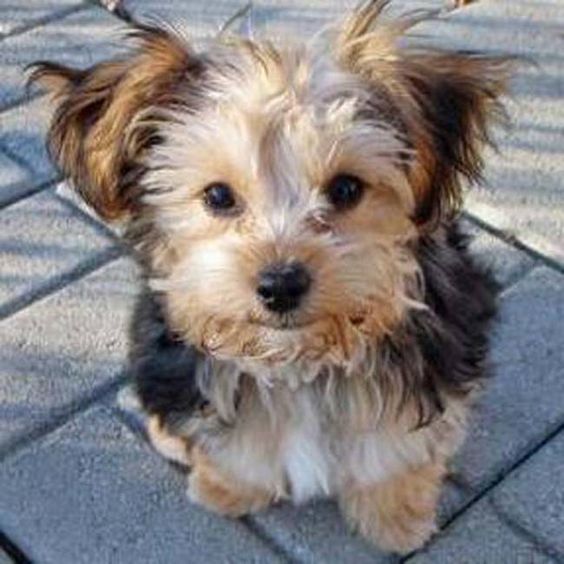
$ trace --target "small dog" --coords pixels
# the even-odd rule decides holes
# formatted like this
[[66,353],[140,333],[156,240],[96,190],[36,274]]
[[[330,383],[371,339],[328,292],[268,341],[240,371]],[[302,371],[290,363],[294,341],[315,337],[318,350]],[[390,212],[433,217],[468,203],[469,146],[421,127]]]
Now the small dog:
[[496,283],[469,255],[457,222],[462,182],[480,179],[482,146],[489,141],[490,124],[504,114],[499,97],[505,92],[511,65],[507,58],[423,48],[410,43],[407,30],[419,20],[416,16],[388,17],[384,0],[372,0],[307,43],[277,46],[269,42],[222,36],[203,52],[196,52],[181,35],[159,26],[138,25],[133,33],[137,45],[130,55],[79,71],[51,63],[37,63],[32,77],[52,91],[57,107],[48,136],[51,155],[88,204],[105,220],[120,220],[126,225],[125,238],[144,273],[144,284],[131,325],[131,365],[141,403],[149,415],[148,433],[155,448],[168,458],[189,467],[189,499],[223,515],[239,516],[287,498],[299,503],[319,495],[335,497],[351,526],[383,549],[405,553],[422,546],[435,529],[435,509],[447,462],[462,440],[468,410],[484,380],[489,328],[496,309]]

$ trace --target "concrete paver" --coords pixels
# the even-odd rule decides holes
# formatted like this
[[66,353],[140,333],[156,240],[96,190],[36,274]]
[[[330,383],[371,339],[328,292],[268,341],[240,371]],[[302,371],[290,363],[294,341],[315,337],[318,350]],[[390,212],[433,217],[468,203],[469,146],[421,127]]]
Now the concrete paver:
[[408,560],[409,564],[475,564],[479,563],[506,564],[546,564],[555,562],[551,557],[542,552],[541,548],[534,543],[519,536],[498,517],[486,501],[481,501],[456,521],[446,532],[440,533],[435,537],[428,547]]
[[535,264],[535,260],[530,257],[526,254],[507,243],[470,223],[469,221],[463,221],[463,227],[465,232],[470,234],[472,238],[469,247],[472,253],[479,258],[480,263],[490,268],[500,285],[504,287],[517,280],[530,270]]
[[0,453],[30,434],[37,433],[53,418],[72,409],[104,387],[110,384],[123,373],[127,344],[126,331],[134,297],[136,293],[135,269],[129,260],[120,259],[32,305],[0,323]]
[[50,161],[45,147],[46,135],[52,114],[52,109],[46,96],[42,96],[24,105],[0,112],[0,143],[32,171],[33,177],[30,181],[19,184],[3,197],[5,202],[33,191],[35,186],[52,180],[56,177],[56,172]]
[[84,0],[26,0],[26,3],[11,3],[2,6],[2,16],[0,22],[0,38],[4,35],[16,33],[35,25],[39,25],[43,21],[57,18],[68,13],[69,10],[76,9],[85,4]]
[[492,502],[498,510],[507,515],[542,540],[544,544],[551,547],[557,552],[560,559],[564,559],[564,539],[562,533],[564,529],[564,476],[562,469],[564,462],[564,434],[561,433],[506,479],[493,493]]
[[0,515],[0,527],[34,562],[86,564],[99,562],[139,563],[143,562],[192,563],[227,562],[240,563],[284,562],[239,522],[228,520],[211,514],[190,504],[185,495],[185,476],[166,464],[117,420],[112,418],[107,408],[96,407],[71,421],[42,440],[4,462],[0,469],[0,506],[11,510]]
[[28,300],[47,286],[56,284],[78,268],[96,261],[116,247],[116,243],[83,219],[79,214],[59,199],[51,188],[11,205],[0,213],[0,260],[2,267],[0,278],[0,315],[18,306],[19,302]]
[[24,33],[5,38],[0,45],[0,74],[3,78],[0,82],[0,108],[10,105],[25,98],[25,84],[26,78],[23,72],[25,66],[38,60],[50,60],[83,68],[122,50],[120,33],[124,28],[124,24],[104,9],[93,6],[44,25],[34,28]]
[[31,181],[31,176],[28,170],[12,159],[2,153],[0,147],[0,208],[19,194],[24,190],[23,185],[27,182]]
[[460,477],[472,488],[479,489],[500,475],[518,458],[523,455],[549,432],[564,416],[562,401],[564,394],[564,380],[561,375],[564,362],[564,333],[561,328],[564,317],[564,275],[543,267],[534,270],[504,294],[499,324],[494,334],[493,345],[494,376],[489,383],[474,415],[469,434],[455,466]]

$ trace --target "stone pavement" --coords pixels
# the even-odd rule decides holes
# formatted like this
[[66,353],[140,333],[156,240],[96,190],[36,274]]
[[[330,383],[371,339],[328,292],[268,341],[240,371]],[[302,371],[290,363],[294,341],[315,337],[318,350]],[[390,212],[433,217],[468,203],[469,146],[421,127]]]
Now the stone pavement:
[[[114,14],[85,0],[0,1],[0,563],[29,560],[40,563],[329,562],[395,562],[401,560],[380,553],[346,531],[332,504],[322,501],[298,510],[285,505],[234,523],[187,504],[182,474],[151,451],[131,416],[117,399],[127,385],[124,369],[128,312],[136,290],[135,269],[111,233],[55,188],[60,179],[46,158],[43,141],[49,110],[40,92],[24,90],[23,66],[39,58],[85,66],[121,50],[117,33],[127,25]],[[456,462],[441,505],[441,531],[425,549],[403,560],[410,562],[469,563],[564,562],[564,160],[564,2],[560,0],[481,0],[421,27],[436,42],[529,56],[534,62],[520,69],[509,106],[515,126],[499,136],[500,152],[488,155],[487,182],[468,197],[467,228],[476,234],[475,251],[492,263],[504,287],[501,318],[494,340],[495,375],[476,414],[469,438]],[[125,5],[136,18],[149,14],[180,21],[198,38],[213,32],[244,3],[239,0],[126,0]],[[257,2],[256,25],[282,35],[287,27],[304,35],[343,10],[340,0],[263,0]],[[442,0],[398,1],[399,5],[440,7]]]

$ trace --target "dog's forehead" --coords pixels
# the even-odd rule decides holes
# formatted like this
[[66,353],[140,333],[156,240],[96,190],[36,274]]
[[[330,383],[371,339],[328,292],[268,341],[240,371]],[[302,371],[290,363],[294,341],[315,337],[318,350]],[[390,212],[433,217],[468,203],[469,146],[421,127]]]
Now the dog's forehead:
[[219,103],[266,115],[279,114],[280,118],[287,117],[292,120],[298,112],[315,112],[311,117],[321,118],[325,116],[332,118],[337,113],[351,115],[352,110],[366,104],[372,95],[358,76],[341,68],[329,50],[323,50],[317,45],[295,45],[280,49],[269,43],[257,43],[245,41],[227,45],[220,45],[208,54],[210,63],[206,87],[207,95]]
[[373,91],[357,76],[340,67],[329,51],[299,47],[279,49],[267,43],[238,42],[219,46],[207,54],[207,69],[202,81],[199,102],[194,109],[180,110],[162,125],[165,143],[152,151],[152,168],[173,171],[173,185],[184,186],[195,194],[204,186],[219,179],[232,183],[249,198],[256,199],[257,203],[283,200],[287,203],[309,201],[311,191],[319,190],[337,173],[350,173],[366,179],[375,184],[404,185],[399,162],[405,158],[406,148],[400,133],[373,105]]

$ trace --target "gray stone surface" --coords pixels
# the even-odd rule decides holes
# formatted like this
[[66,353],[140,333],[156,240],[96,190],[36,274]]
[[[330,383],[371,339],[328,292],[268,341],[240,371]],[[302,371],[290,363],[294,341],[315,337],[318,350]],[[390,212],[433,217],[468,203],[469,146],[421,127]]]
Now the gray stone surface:
[[32,26],[38,25],[47,20],[58,18],[72,10],[84,5],[84,0],[27,0],[24,2],[7,2],[2,3],[2,14],[0,20],[0,38],[4,35],[9,34],[18,33]]
[[564,538],[562,534],[564,527],[564,451],[564,432],[560,434],[546,445],[532,458],[510,475],[493,493],[493,503],[498,510],[507,515],[542,540],[545,544],[554,548],[558,553],[561,559],[564,560]]
[[40,97],[22,106],[18,106],[0,113],[0,144],[4,146],[33,172],[33,179],[28,183],[20,184],[11,191],[10,198],[16,197],[25,193],[38,184],[46,182],[55,178],[56,172],[50,161],[45,147],[46,135],[52,114],[52,109],[47,97]]
[[0,315],[19,303],[42,291],[47,286],[55,285],[81,266],[98,261],[116,247],[115,242],[87,222],[75,211],[59,199],[52,189],[48,189],[5,208],[0,215],[0,261],[2,268],[0,275]]
[[123,371],[127,345],[126,334],[133,298],[136,293],[135,270],[129,260],[120,259],[38,302],[0,323],[0,452],[29,434],[34,434],[53,418],[74,408],[116,379]]
[[461,479],[474,489],[479,489],[501,474],[516,460],[543,438],[563,418],[564,379],[561,374],[564,363],[564,333],[561,328],[564,317],[564,275],[543,267],[535,269],[503,295],[500,321],[493,340],[494,376],[488,384],[485,394],[475,412],[468,437],[456,464],[457,473]]
[[105,10],[93,5],[93,6],[49,23],[32,29],[24,33],[5,38],[1,43],[0,52],[0,74],[2,78],[0,85],[0,108],[13,104],[25,97],[25,77],[23,70],[25,66],[38,60],[50,60],[83,68],[122,50],[120,31],[124,29],[124,23]]
[[491,269],[499,283],[504,287],[518,279],[531,269],[535,265],[535,261],[526,254],[505,242],[499,238],[472,224],[468,221],[463,221],[463,229],[472,236],[469,248],[474,255],[479,258],[480,262]]
[[167,464],[134,436],[103,407],[97,407],[70,422],[44,439],[4,462],[0,469],[0,527],[35,562],[58,564],[108,562],[131,564],[158,562],[176,563],[247,562],[284,562],[241,523],[220,518],[190,504],[185,496],[185,476]]
[[481,501],[461,517],[445,532],[439,533],[425,549],[408,560],[409,564],[543,564],[554,561],[543,553],[534,543],[519,536],[497,517],[495,513],[486,501]]
[[28,170],[1,152],[0,146],[0,208],[19,194],[26,182],[31,182],[31,176]]

